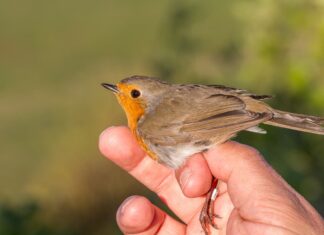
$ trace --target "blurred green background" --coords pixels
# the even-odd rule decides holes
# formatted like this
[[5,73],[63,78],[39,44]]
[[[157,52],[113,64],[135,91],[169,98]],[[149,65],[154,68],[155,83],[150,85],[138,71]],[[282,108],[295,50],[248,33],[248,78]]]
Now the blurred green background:
[[[128,196],[134,194],[144,194],[154,202],[159,203],[158,199],[114,165],[101,157],[97,147],[98,136],[105,127],[127,123],[125,117],[115,98],[100,86],[101,82],[114,82],[134,74],[152,75],[175,82],[189,82],[226,85],[243,88],[257,93],[276,95],[269,103],[279,109],[324,116],[324,0],[240,1],[215,1],[171,0],[153,1],[111,0],[101,1],[73,0],[39,1],[0,0],[0,216],[0,234],[9,235],[83,235],[120,234],[114,219],[117,206]],[[266,126],[268,134],[264,136],[251,133],[241,133],[237,140],[258,148],[272,165],[292,186],[309,200],[324,215],[324,153],[323,137]]]

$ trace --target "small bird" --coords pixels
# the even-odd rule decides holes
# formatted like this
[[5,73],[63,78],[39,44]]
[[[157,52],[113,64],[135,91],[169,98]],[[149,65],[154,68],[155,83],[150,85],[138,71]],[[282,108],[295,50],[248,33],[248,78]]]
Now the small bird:
[[[122,80],[116,85],[105,83],[101,85],[113,92],[126,113],[129,127],[139,144],[151,158],[169,167],[176,169],[183,165],[188,158],[196,153],[205,151],[234,137],[239,132],[243,130],[263,134],[267,133],[257,125],[261,123],[315,134],[324,135],[324,118],[287,112],[274,109],[262,101],[272,97],[267,95],[258,95],[250,93],[245,90],[228,87],[221,85],[179,84],[172,84],[151,77],[135,75]],[[215,227],[212,204],[217,194],[217,180],[215,180],[207,197],[206,202],[201,214],[200,219],[204,232],[208,234],[208,225]]]

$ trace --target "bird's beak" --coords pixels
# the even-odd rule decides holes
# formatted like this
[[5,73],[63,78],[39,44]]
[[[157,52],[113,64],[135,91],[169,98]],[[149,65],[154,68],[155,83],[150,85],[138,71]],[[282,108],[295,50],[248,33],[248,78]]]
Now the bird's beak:
[[115,93],[118,93],[119,91],[119,90],[116,85],[105,83],[100,84],[105,88]]

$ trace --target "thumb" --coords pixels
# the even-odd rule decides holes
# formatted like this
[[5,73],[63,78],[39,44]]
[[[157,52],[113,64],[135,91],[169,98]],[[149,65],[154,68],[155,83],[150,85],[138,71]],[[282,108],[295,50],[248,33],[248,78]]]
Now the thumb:
[[[265,228],[269,228],[270,234],[278,234],[277,229],[281,228],[294,234],[312,234],[308,231],[323,231],[323,221],[321,217],[312,206],[272,169],[255,149],[235,142],[227,142],[212,149],[204,153],[208,165],[213,175],[227,184],[227,192],[235,208],[232,212],[228,222],[229,233],[236,234],[244,228],[253,230],[255,235],[258,227],[261,233],[266,235]],[[324,234],[315,232],[314,234]],[[262,226],[255,226],[257,224]],[[249,232],[246,234],[253,234]]]
[[256,204],[257,200],[261,198],[263,199],[266,194],[277,195],[279,199],[283,196],[293,196],[286,193],[291,194],[290,186],[271,168],[258,151],[251,147],[231,141],[229,141],[214,148],[204,153],[208,165],[213,175],[217,178],[227,183],[227,190],[234,206],[238,209],[251,208],[251,206]]

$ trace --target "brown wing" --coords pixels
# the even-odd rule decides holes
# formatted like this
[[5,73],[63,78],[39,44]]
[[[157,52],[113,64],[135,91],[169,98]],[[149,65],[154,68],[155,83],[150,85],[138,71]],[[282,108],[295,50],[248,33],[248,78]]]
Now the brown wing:
[[199,143],[216,142],[219,140],[225,140],[231,137],[237,132],[257,125],[262,122],[266,121],[272,117],[272,113],[263,113],[253,112],[247,109],[244,101],[231,93],[218,88],[208,87],[202,87],[185,87],[182,89],[175,89],[173,93],[166,97],[151,113],[147,115],[145,121],[139,124],[139,130],[144,138],[150,141],[151,143],[165,146],[189,142]]
[[180,130],[184,132],[202,132],[206,133],[213,132],[227,133],[231,133],[246,129],[250,127],[254,126],[263,121],[269,119],[269,113],[259,113],[246,110],[246,106],[244,102],[239,98],[237,96],[221,94],[218,94],[208,97],[203,104],[203,106],[196,110],[187,118],[183,121],[183,126]]

